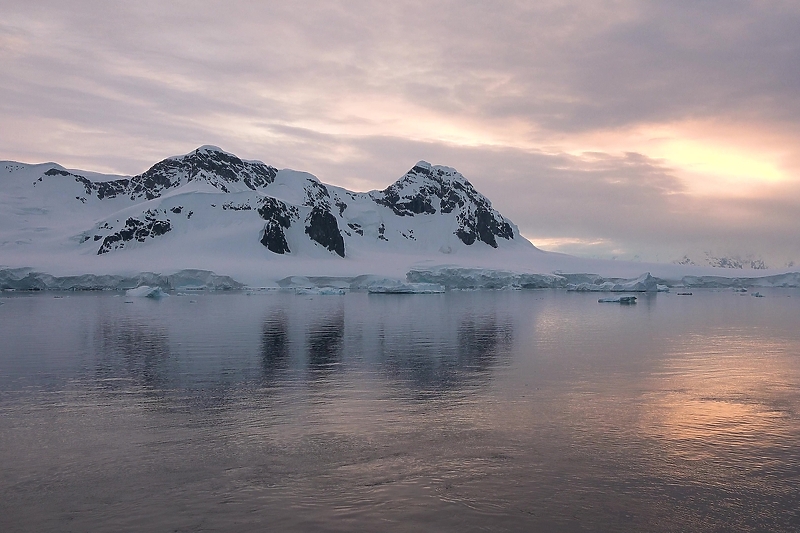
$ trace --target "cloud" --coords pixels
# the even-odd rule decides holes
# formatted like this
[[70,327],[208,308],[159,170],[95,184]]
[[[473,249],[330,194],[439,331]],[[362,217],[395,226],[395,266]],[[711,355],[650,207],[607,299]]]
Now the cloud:
[[[4,5],[0,33],[0,157],[28,161],[55,160],[69,166],[128,173],[141,172],[156,160],[211,142],[245,157],[316,173],[324,180],[360,189],[386,186],[420,158],[457,167],[530,235],[583,247],[589,253],[641,255],[666,260],[688,248],[731,247],[800,258],[792,231],[798,227],[797,183],[800,179],[800,35],[800,8],[796,2],[723,0],[658,2],[629,0],[509,2],[494,4],[464,0],[423,1],[171,2],[32,1]],[[746,199],[719,185],[734,179],[724,171],[742,164],[720,163],[728,152],[748,161]],[[692,172],[698,156],[718,165],[719,182]],[[757,180],[761,168],[786,178],[774,184]],[[692,179],[710,179],[702,197],[692,185]],[[698,148],[688,158],[685,145]]]

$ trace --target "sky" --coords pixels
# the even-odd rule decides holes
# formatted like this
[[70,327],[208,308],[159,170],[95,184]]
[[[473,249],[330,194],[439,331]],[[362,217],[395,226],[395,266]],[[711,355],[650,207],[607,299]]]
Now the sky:
[[584,256],[672,263],[686,255],[698,261],[708,255],[763,259],[774,268],[800,262],[800,3],[795,0],[531,1],[482,2],[470,0],[414,1],[193,1],[0,0],[0,159],[32,163],[54,161],[70,168],[135,175],[162,159],[207,144],[281,168],[309,171],[325,182],[359,191],[385,188],[420,160],[457,168],[538,247]]

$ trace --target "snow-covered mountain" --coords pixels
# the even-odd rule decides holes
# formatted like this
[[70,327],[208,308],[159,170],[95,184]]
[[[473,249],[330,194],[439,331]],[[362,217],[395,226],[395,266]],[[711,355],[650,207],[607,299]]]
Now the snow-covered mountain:
[[[137,176],[114,176],[67,169],[55,163],[33,165],[0,161],[0,276],[9,287],[84,287],[117,286],[152,277],[168,288],[174,280],[206,287],[271,284],[296,276],[314,277],[318,281],[378,275],[401,280],[412,274],[423,279],[468,278],[481,286],[564,286],[574,282],[601,285],[610,279],[636,278],[648,270],[661,281],[693,279],[692,283],[726,284],[718,280],[722,269],[678,264],[666,265],[584,259],[538,250],[457,170],[420,161],[398,180],[381,191],[355,192],[323,183],[311,174],[292,170],[281,170],[258,161],[247,161],[213,146],[203,146],[185,155],[167,158]],[[765,281],[770,285],[800,284],[800,275],[785,279],[780,272],[761,272],[779,277]]]
[[[104,265],[152,262],[158,268],[179,253],[187,267],[205,266],[203,256],[264,259],[264,268],[271,268],[270,260],[282,256],[299,259],[360,258],[377,253],[404,254],[418,256],[458,254],[471,248],[487,254],[499,249],[536,250],[503,215],[456,170],[421,161],[387,189],[361,193],[325,184],[309,173],[278,169],[258,161],[245,161],[214,146],[203,146],[185,155],[163,159],[144,173],[131,177],[104,175],[64,168],[54,163],[30,165],[13,162],[0,162],[0,265],[25,266],[42,263],[41,257],[59,257],[68,263],[83,263],[89,271],[105,270]],[[115,256],[116,260],[92,260],[89,256]]]
[[[771,268],[762,257],[752,254],[717,254],[707,251],[700,253],[691,255],[686,253],[681,259],[675,261],[676,264],[702,266],[709,266],[718,268],[764,270]],[[787,269],[794,266],[794,262],[790,261],[786,265]]]

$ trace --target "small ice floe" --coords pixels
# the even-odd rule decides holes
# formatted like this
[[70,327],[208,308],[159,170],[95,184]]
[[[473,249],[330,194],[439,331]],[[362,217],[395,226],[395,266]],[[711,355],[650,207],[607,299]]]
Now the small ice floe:
[[636,304],[637,296],[625,295],[610,297],[597,299],[599,303],[617,303],[625,305]]
[[144,297],[158,300],[169,295],[160,288],[162,287],[152,287],[143,285],[133,289],[126,290],[126,296],[131,297]]
[[307,287],[305,288],[296,288],[295,290],[296,294],[301,295],[344,295],[347,291],[345,289],[333,287]]
[[760,293],[761,292],[756,292],[752,294],[753,297],[757,297],[760,298],[765,296]]

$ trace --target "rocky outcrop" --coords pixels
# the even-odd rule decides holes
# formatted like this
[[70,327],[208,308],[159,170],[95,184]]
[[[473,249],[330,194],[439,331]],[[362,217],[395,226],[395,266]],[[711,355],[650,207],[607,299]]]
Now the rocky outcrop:
[[167,191],[196,180],[204,180],[224,193],[231,192],[231,186],[236,185],[252,190],[263,188],[273,182],[278,170],[261,162],[248,162],[212,146],[203,146],[183,156],[173,157],[162,160],[143,173],[129,178],[95,182],[82,175],[58,168],[53,168],[43,173],[48,176],[65,176],[73,178],[84,187],[86,195],[93,196],[100,200],[122,196],[127,196],[133,201],[144,199],[149,200],[157,198]]
[[129,217],[125,222],[123,227],[117,231],[106,236],[97,252],[98,256],[115,249],[124,248],[126,244],[133,241],[137,241],[143,243],[148,239],[163,235],[172,230],[171,221],[167,218],[163,218],[165,215],[157,210],[146,210],[141,218]]
[[377,191],[369,194],[376,203],[389,208],[398,216],[408,216],[444,214],[455,213],[459,228],[453,233],[465,244],[470,246],[476,242],[483,242],[497,249],[497,238],[510,240],[514,238],[514,230],[507,220],[492,208],[491,202],[476,190],[469,181],[453,169],[447,167],[431,166],[428,162],[420,161],[399,180],[382,191]]
[[266,222],[259,241],[272,252],[278,254],[290,253],[284,230],[289,228],[293,220],[297,220],[299,216],[297,208],[289,206],[283,202],[270,197],[265,197],[260,200],[260,205],[257,211]]

